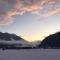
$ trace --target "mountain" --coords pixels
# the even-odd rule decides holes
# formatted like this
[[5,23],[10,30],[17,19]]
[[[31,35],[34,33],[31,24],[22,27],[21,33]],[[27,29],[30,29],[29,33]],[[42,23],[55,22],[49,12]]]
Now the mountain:
[[56,33],[51,35],[45,38],[41,43],[40,45],[39,43],[39,47],[44,48],[60,48],[60,32],[58,32]]
[[5,33],[0,32],[0,48],[7,49],[5,48],[10,48],[14,49],[15,47],[15,49],[22,48],[28,48],[29,47],[30,48],[31,47],[28,43],[27,41],[20,37],[15,34]]
[[[13,39],[16,40],[24,40],[24,39],[20,37],[15,34],[5,33],[0,32],[0,40],[11,41]],[[11,38],[12,38],[12,39],[11,39]]]

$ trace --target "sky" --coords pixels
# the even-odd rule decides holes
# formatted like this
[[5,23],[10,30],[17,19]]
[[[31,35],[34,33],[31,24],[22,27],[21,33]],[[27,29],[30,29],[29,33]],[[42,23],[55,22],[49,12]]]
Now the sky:
[[21,37],[28,41],[32,42],[33,41],[43,40],[45,37],[51,34],[55,34],[53,33],[60,31],[60,0],[0,0],[0,32],[5,32],[12,33],[16,34]]

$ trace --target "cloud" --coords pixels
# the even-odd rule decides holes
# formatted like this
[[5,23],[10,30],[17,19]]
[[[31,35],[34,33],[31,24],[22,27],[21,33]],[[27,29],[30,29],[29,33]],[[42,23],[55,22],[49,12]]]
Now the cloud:
[[51,16],[57,14],[59,11],[60,13],[60,8],[54,8],[56,9],[52,9],[42,15],[46,17]]
[[33,14],[40,12],[41,13],[42,11],[42,16],[51,16],[57,14],[59,11],[60,13],[60,0],[0,0],[0,25],[7,25],[13,22],[14,20],[14,16],[18,15],[22,15],[28,12],[32,13]]

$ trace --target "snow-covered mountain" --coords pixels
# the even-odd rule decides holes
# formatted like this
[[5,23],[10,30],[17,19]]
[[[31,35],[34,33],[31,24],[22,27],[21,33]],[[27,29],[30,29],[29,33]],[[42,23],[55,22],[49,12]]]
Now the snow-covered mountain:
[[24,39],[20,37],[15,34],[5,33],[0,32],[0,40],[10,41],[13,40],[17,40],[15,41],[20,40],[24,40]]
[[11,47],[15,48],[18,47],[16,48],[25,47],[30,47],[30,46],[27,41],[20,37],[15,34],[4,33],[0,32],[0,48],[2,48],[6,47],[11,48]]

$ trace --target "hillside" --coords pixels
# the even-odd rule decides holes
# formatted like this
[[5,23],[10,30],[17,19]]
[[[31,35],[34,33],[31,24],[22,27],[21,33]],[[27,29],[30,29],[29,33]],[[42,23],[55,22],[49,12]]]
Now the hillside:
[[0,32],[0,40],[11,41],[12,39],[17,40],[24,40],[24,39],[20,37],[15,34],[5,33]]
[[31,46],[29,45],[27,41],[20,37],[15,34],[5,33],[0,32],[0,48],[5,49],[14,49],[27,48],[31,48]]
[[51,35],[45,38],[41,43],[40,45],[39,43],[39,47],[44,48],[60,48],[60,32],[58,32],[56,33]]

